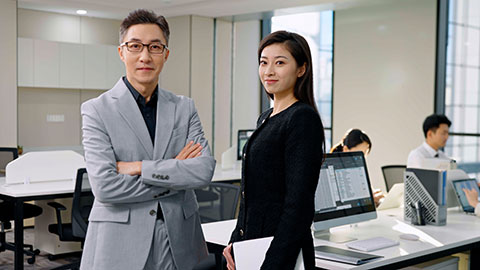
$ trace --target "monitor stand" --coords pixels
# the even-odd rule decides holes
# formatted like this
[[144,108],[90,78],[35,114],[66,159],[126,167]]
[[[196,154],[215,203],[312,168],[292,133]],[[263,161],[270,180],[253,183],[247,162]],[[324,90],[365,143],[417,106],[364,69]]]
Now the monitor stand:
[[336,234],[332,234],[329,229],[325,229],[327,230],[322,230],[314,231],[314,237],[318,239],[324,240],[335,243],[342,243],[349,242],[354,240],[358,240],[356,238],[345,236],[338,233]]

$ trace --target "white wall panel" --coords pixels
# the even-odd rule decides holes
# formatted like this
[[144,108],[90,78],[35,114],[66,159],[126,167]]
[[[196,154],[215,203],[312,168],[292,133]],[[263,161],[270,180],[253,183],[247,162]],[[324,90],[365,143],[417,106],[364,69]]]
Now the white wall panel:
[[4,67],[0,73],[0,123],[1,127],[0,138],[0,146],[7,147],[17,147],[17,60],[17,40],[16,36],[17,32],[17,24],[16,1],[10,0],[2,0],[0,3],[0,36],[2,39],[2,47],[0,51],[0,58]]
[[256,127],[256,121],[260,113],[260,82],[258,76],[258,66],[257,51],[260,40],[260,21],[256,20],[238,22],[234,23],[234,53],[233,84],[233,126],[232,131],[233,143],[235,146],[237,139],[237,133],[238,129],[252,129]]
[[406,164],[408,153],[423,141],[422,124],[425,117],[433,112],[434,106],[436,33],[436,0],[418,1],[414,0],[394,1],[389,0],[365,7],[352,8],[336,11],[335,16],[334,72],[333,113],[333,133],[334,143],[339,140],[349,128],[359,128],[365,130],[372,141],[372,151],[367,160],[373,187],[384,188],[384,182],[380,166],[395,164]]
[[195,102],[198,113],[201,120],[205,136],[212,147],[213,143],[212,136],[213,118],[213,58],[214,38],[213,19],[204,17],[192,16],[192,38],[191,42],[192,46],[191,63],[191,97]]

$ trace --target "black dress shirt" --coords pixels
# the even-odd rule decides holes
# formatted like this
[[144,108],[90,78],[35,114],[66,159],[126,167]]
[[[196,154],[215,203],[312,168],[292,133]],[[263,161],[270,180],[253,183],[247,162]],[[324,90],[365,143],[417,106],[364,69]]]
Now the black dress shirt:
[[153,144],[154,144],[156,125],[157,102],[158,98],[158,84],[156,87],[148,103],[147,103],[145,98],[130,84],[126,77],[123,77],[123,80],[127,87],[130,91],[134,98],[143,117]]
[[315,268],[313,241],[310,228],[313,220],[314,212],[314,198],[323,156],[324,130],[318,113],[310,106],[301,102],[297,102],[285,110],[271,117],[272,109],[268,110],[259,117],[256,130],[245,145],[242,170],[241,195],[240,209],[236,227],[230,241],[233,242],[270,236],[274,236],[263,263],[261,269],[289,270],[293,269],[298,255],[302,248],[306,270]]

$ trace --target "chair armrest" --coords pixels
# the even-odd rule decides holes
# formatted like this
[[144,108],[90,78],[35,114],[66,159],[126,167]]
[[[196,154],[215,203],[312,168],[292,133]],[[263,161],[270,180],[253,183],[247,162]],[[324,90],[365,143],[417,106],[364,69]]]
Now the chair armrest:
[[65,206],[57,202],[48,202],[47,204],[55,209],[57,220],[58,233],[59,235],[63,235],[63,225],[61,215],[61,211],[63,211],[67,210]]

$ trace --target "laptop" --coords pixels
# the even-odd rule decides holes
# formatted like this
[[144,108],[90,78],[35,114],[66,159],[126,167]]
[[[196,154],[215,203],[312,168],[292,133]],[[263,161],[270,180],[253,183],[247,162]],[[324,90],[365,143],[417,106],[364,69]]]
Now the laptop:
[[453,188],[457,196],[459,202],[464,211],[470,213],[474,213],[475,208],[473,207],[469,204],[464,192],[463,189],[474,189],[480,194],[478,185],[476,179],[463,179],[459,180],[456,180],[452,181]]

